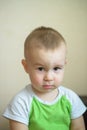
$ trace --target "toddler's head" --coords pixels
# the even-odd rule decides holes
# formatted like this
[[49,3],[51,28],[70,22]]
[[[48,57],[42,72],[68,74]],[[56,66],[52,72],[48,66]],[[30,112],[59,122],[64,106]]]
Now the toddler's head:
[[65,41],[65,40],[61,34],[57,31],[52,28],[48,27],[42,27],[44,26],[37,28],[31,32],[28,36],[25,41],[24,48],[24,52],[25,58],[27,58],[30,50],[34,49],[35,51],[35,48],[41,49],[43,48],[47,50],[53,50],[59,47],[60,45],[65,44],[66,44]]
[[30,33],[30,35],[26,38],[24,46],[24,51],[25,59],[22,60],[22,63],[26,72],[28,73],[32,84],[33,89],[37,92],[47,92],[56,89],[61,83],[63,79],[64,72],[64,68],[66,61],[66,44],[64,39],[60,33],[53,29],[48,27],[39,27]]

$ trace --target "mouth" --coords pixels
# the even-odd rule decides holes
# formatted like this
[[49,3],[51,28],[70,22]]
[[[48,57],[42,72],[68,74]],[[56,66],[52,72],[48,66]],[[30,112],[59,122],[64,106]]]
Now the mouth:
[[43,88],[47,89],[51,89],[55,87],[52,85],[43,85]]

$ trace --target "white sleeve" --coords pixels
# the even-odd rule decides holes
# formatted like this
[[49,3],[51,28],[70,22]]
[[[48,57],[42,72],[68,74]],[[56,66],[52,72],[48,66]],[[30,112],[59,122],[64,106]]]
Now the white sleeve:
[[82,101],[78,95],[73,91],[69,89],[62,86],[61,88],[60,86],[60,90],[62,90],[63,95],[67,95],[66,96],[69,101],[71,105],[71,119],[74,119],[79,117],[84,114],[84,113],[87,109],[87,108]]
[[72,99],[70,99],[71,101],[72,109],[71,114],[71,118],[74,119],[80,117],[82,114],[83,116],[83,114],[87,109],[87,107],[85,106],[80,98],[76,93],[72,92],[71,96],[72,94]]
[[25,124],[28,125],[29,121],[29,116],[28,118],[29,114],[29,110],[30,112],[29,107],[30,104],[27,100],[29,99],[25,99],[27,98],[19,95],[15,97],[8,106],[5,111],[3,115],[5,117],[9,119],[11,119]]

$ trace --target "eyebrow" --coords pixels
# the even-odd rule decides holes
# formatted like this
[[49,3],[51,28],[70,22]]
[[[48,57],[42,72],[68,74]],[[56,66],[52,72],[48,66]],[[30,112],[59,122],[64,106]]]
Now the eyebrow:
[[39,63],[35,63],[34,66],[46,66],[43,64]]
[[[35,63],[34,66],[39,66],[46,67],[48,70],[49,66],[47,65],[39,63]],[[53,69],[55,67],[58,67],[63,68],[64,66],[64,64],[57,64],[53,65]]]

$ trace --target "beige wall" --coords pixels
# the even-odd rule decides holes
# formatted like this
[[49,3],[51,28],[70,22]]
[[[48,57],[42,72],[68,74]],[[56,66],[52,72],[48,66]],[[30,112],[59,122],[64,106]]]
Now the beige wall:
[[[23,47],[24,41],[28,33],[33,29],[38,26],[44,25],[45,26],[50,26],[58,30],[65,38],[67,42],[68,50],[68,63],[66,67],[65,75],[63,84],[69,88],[73,89],[73,90],[79,94],[83,95],[87,95],[87,68],[86,70],[87,62],[87,1],[85,0],[0,0],[0,114],[1,115],[4,109],[13,96],[15,94],[27,84],[29,83],[29,81],[28,77],[25,73],[21,65],[21,60],[23,57]],[[0,126],[0,130],[5,130],[9,129],[7,120],[3,118],[0,115]]]

